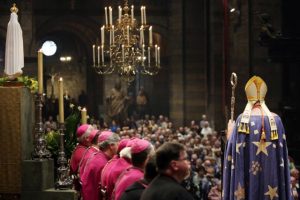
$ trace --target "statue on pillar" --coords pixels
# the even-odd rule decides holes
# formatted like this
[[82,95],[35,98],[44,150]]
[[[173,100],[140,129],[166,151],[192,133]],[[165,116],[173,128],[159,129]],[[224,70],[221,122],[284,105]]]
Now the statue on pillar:
[[18,9],[15,4],[12,5],[14,6],[10,9],[11,13],[9,22],[7,28],[6,44],[5,59],[5,68],[4,72],[8,79],[9,80],[13,80],[22,75],[23,72],[22,69],[24,66],[24,56],[23,41],[22,30],[20,25],[18,21],[18,14],[17,16]]

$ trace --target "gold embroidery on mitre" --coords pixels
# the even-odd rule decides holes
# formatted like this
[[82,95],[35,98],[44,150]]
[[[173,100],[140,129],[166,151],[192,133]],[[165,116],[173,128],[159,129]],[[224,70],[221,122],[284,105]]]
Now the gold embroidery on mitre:
[[253,76],[247,83],[245,87],[245,90],[248,101],[259,101],[264,100],[267,90],[267,86],[263,79],[258,76]]

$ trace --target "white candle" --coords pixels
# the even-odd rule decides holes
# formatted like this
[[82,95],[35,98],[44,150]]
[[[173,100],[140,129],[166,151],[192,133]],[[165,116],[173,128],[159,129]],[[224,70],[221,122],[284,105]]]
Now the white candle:
[[118,7],[119,13],[118,17],[119,19],[119,23],[121,23],[122,10],[121,6]]
[[145,52],[144,53],[145,49],[144,50],[145,46],[143,43],[142,48],[142,66],[144,66],[144,62]]
[[143,25],[144,24],[143,15],[143,6],[141,6],[141,24]]
[[112,7],[109,7],[109,25],[112,25]]
[[81,110],[81,124],[87,124],[87,111],[85,107]]
[[150,66],[150,47],[148,47],[148,63]]
[[144,26],[141,26],[140,31],[140,46],[144,45],[143,44],[142,41],[142,27]]
[[158,47],[158,65],[160,65],[160,47]]
[[104,45],[105,43],[105,39],[104,30],[104,26],[102,26],[101,29],[101,44]]
[[122,59],[123,63],[125,59],[125,54],[124,45],[122,45]]
[[157,45],[155,45],[155,63],[157,66],[157,56],[158,52]]
[[104,45],[101,45],[101,50],[102,62],[104,65]]
[[131,9],[131,15],[132,25],[134,22],[134,6],[132,4]]
[[143,16],[144,20],[144,24],[147,24],[146,19],[146,8],[147,7],[143,6],[144,7],[143,12],[144,18]]
[[41,49],[39,50],[38,51],[38,94],[42,95],[43,93],[43,53]]
[[108,21],[107,12],[107,7],[105,7],[105,21],[106,27],[108,25]]
[[64,122],[64,106],[63,91],[63,80],[61,76],[58,82],[59,90],[59,122],[62,123]]
[[150,26],[149,29],[149,46],[152,46],[153,41],[152,37],[153,39],[152,34],[152,26]]
[[142,44],[145,44],[144,39],[144,27],[142,25]]
[[98,46],[97,49],[97,56],[98,66],[100,66],[100,46]]
[[127,26],[127,41],[129,45],[130,43],[130,39],[129,30],[129,26]]
[[93,52],[93,64],[95,67],[95,45],[92,46]]

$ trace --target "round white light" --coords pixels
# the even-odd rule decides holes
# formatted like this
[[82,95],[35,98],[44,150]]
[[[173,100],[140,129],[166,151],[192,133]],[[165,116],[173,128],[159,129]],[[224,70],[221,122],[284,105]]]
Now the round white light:
[[56,44],[52,41],[45,41],[42,46],[42,50],[44,55],[49,56],[51,56],[55,54],[57,49],[57,48]]

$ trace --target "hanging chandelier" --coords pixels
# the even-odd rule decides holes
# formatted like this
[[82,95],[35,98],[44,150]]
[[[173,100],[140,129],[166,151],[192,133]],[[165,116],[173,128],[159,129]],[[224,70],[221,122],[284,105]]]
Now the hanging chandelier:
[[114,72],[120,75],[121,79],[122,79],[129,83],[133,81],[138,73],[149,75],[156,75],[160,68],[160,48],[157,44],[153,44],[153,39],[152,26],[147,24],[146,15],[146,7],[142,5],[140,9],[141,13],[141,23],[139,24],[134,15],[134,8],[133,4],[130,9],[128,5],[128,0],[124,0],[124,7],[119,6],[117,19],[113,22],[113,11],[112,7],[105,7],[105,24],[101,28],[101,42],[97,45],[93,45],[92,49],[93,51],[93,67],[98,74],[110,74]]

